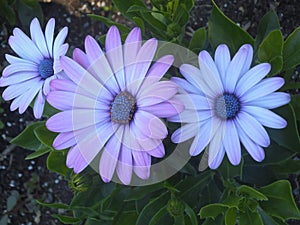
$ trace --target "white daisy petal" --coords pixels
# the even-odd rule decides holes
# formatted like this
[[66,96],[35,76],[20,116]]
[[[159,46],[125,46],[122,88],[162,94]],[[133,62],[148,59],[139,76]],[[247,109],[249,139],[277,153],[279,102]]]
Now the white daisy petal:
[[255,106],[261,107],[269,109],[273,109],[289,103],[291,98],[290,94],[282,92],[273,92],[275,93],[268,94],[268,95],[257,98],[251,101],[246,102],[244,105]]
[[224,44],[222,44],[218,46],[215,53],[215,63],[218,69],[219,74],[223,84],[224,84],[225,79],[225,75],[231,59],[230,54],[228,47]]
[[53,45],[54,33],[55,23],[55,19],[53,18],[51,18],[46,25],[45,32],[45,38],[48,50],[50,54],[50,57],[53,58]]
[[227,155],[229,160],[233,165],[237,165],[240,163],[241,157],[241,148],[239,140],[239,135],[238,135],[236,127],[234,121],[230,120],[229,119],[226,123],[225,134],[223,141],[223,144]]
[[37,18],[34,18],[31,23],[30,26],[30,32],[32,40],[36,45],[40,51],[42,55],[46,58],[50,58],[50,55],[48,51],[47,45],[45,39],[45,37],[43,33],[39,22]]

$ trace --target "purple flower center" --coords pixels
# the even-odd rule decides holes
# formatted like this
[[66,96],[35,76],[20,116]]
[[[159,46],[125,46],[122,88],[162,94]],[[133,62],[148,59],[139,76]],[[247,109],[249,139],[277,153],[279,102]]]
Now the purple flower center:
[[40,63],[38,67],[38,71],[40,75],[43,79],[45,79],[53,75],[54,74],[53,65],[53,61],[52,59],[46,58],[47,59],[43,59]]
[[240,110],[240,102],[238,98],[233,94],[225,94],[223,95],[218,97],[215,102],[215,109],[216,115],[220,118],[225,120],[228,119],[232,119],[237,115]]
[[114,99],[111,105],[111,112],[110,110],[111,120],[114,122],[121,124],[126,124],[130,122],[135,112],[135,99],[129,92],[125,91],[121,92],[114,98]]

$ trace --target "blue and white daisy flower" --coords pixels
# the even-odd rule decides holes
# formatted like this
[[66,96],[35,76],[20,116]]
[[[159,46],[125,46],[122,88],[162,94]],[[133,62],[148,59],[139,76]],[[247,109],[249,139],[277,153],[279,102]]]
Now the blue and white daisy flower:
[[259,64],[250,69],[253,56],[253,50],[251,45],[247,44],[243,45],[238,51],[235,56],[231,59],[229,50],[227,46],[223,44],[216,49],[214,61],[207,51],[200,51],[198,58],[199,68],[188,64],[183,64],[180,68],[181,73],[187,79],[175,78],[172,80],[182,87],[187,94],[182,94],[177,97],[185,103],[185,111],[168,119],[175,122],[187,123],[172,134],[172,142],[179,143],[194,137],[193,141],[190,148],[190,154],[193,156],[200,154],[207,146],[208,154],[208,166],[213,169],[217,168],[221,163],[226,152],[230,162],[234,165],[239,165],[241,158],[241,142],[253,159],[259,162],[263,160],[265,156],[263,148],[270,145],[270,139],[264,127],[268,127],[277,129],[284,128],[287,124],[285,120],[270,110],[288,103],[290,100],[290,95],[282,92],[274,92],[284,85],[284,79],[280,77],[264,78],[269,72],[271,68],[270,64],[266,63]]
[[18,108],[21,115],[28,107],[35,97],[34,107],[33,109],[35,118],[41,118],[44,108],[46,97],[50,90],[50,81],[59,78],[64,78],[65,74],[63,73],[59,58],[66,54],[69,46],[64,42],[68,32],[68,28],[64,27],[58,34],[54,41],[55,18],[53,18],[48,21],[44,34],[37,18],[34,18],[30,25],[30,31],[31,39],[21,30],[18,28],[13,29],[13,35],[9,37],[9,44],[14,51],[19,57],[14,56],[7,54],[5,55],[6,59],[10,64],[3,71],[2,76],[0,79],[0,87],[8,86],[4,91],[2,96],[4,100],[13,100],[10,108],[12,112]]

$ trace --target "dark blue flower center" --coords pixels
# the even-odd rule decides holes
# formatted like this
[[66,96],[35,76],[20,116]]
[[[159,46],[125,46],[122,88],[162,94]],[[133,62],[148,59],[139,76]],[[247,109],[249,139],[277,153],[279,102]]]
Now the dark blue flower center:
[[233,94],[225,94],[221,96],[219,96],[216,100],[215,105],[215,109],[216,115],[220,118],[225,120],[228,119],[232,119],[237,115],[240,110],[240,103],[238,98]]
[[125,91],[124,91],[120,93],[114,98],[114,99],[111,105],[111,110],[110,112],[112,121],[121,124],[125,124],[130,122],[135,112],[135,99],[129,92]]
[[47,59],[43,59],[40,63],[38,67],[38,71],[40,75],[43,79],[45,79],[53,75],[54,74],[53,65],[53,60],[51,59],[45,58]]

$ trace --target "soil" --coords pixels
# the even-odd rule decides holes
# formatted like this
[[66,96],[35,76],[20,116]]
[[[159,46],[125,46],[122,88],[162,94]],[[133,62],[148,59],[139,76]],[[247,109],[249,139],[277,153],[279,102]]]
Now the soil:
[[[23,159],[31,152],[12,145],[8,142],[16,136],[29,124],[35,121],[29,108],[22,116],[17,112],[9,112],[10,102],[0,102],[0,108],[4,108],[4,113],[0,114],[0,119],[4,124],[4,128],[0,130],[0,222],[3,215],[8,216],[8,224],[19,225],[32,225],[36,224],[47,225],[57,225],[62,224],[50,215],[54,213],[63,213],[40,206],[36,203],[36,199],[49,203],[58,202],[69,203],[72,197],[72,191],[68,186],[67,182],[60,176],[47,170],[46,165],[46,156],[33,160],[27,161]],[[51,17],[56,18],[56,27],[69,26],[69,34],[67,40],[71,47],[83,47],[84,38],[88,33],[96,38],[105,33],[107,29],[101,22],[94,21],[87,17],[86,13],[93,13],[104,16],[108,16],[114,20],[129,24],[128,21],[124,20],[114,9],[109,0],[104,1],[96,0],[57,0],[49,3],[41,3],[46,22]],[[263,15],[271,9],[275,10],[279,16],[281,26],[285,37],[300,25],[300,7],[297,0],[267,1],[268,0],[216,0],[217,4],[226,15],[245,29],[252,35],[256,35],[258,24]],[[207,25],[207,21],[212,7],[210,0],[195,0],[195,6],[192,11],[189,26],[195,30],[200,27]],[[12,31],[12,27],[0,17],[1,28],[0,33],[0,68],[5,67],[4,53],[13,53],[7,44],[7,40]],[[292,175],[291,180],[293,187],[293,191],[297,202],[299,205],[299,177]],[[18,192],[19,198],[16,205],[11,211],[7,211],[7,199]],[[297,223],[289,222],[296,225]],[[3,88],[0,91],[2,94]]]

